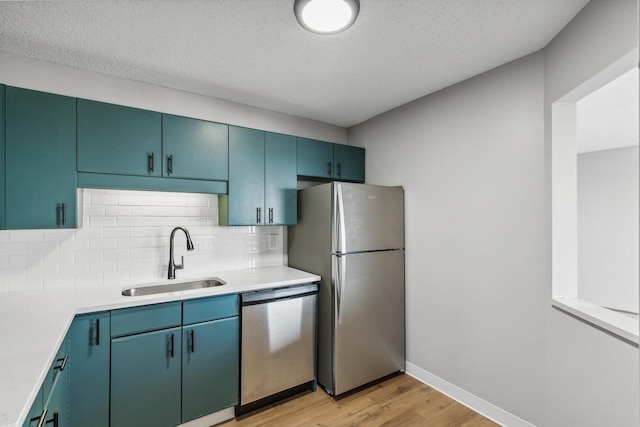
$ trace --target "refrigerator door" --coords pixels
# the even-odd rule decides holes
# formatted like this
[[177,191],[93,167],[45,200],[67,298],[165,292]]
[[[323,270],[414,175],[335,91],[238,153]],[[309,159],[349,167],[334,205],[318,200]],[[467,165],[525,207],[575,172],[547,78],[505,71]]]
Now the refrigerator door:
[[404,250],[392,250],[337,256],[333,256],[334,266],[333,272],[334,298],[334,315],[333,394],[338,395],[392,373],[405,369],[405,336]]
[[346,183],[335,183],[334,191],[333,238],[332,253],[347,253],[404,248],[404,192],[402,187],[388,187]]

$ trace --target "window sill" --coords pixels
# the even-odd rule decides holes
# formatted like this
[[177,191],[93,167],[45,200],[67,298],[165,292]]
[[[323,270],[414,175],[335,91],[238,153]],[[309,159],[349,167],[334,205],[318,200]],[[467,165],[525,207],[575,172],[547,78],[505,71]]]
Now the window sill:
[[639,342],[639,329],[640,325],[638,320],[620,313],[605,308],[581,299],[567,298],[552,298],[551,301],[552,306],[560,310],[608,332],[613,335],[638,346]]

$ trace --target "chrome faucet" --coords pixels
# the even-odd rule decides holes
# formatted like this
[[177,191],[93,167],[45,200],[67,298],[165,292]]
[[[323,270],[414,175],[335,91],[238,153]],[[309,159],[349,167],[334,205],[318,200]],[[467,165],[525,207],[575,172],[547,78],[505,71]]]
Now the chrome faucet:
[[189,233],[185,228],[179,227],[175,227],[172,231],[170,237],[170,248],[168,270],[168,279],[175,279],[175,270],[184,268],[184,257],[182,256],[181,264],[176,265],[174,261],[174,236],[177,230],[181,230],[185,233],[187,241],[186,243],[188,252],[194,250],[194,246]]

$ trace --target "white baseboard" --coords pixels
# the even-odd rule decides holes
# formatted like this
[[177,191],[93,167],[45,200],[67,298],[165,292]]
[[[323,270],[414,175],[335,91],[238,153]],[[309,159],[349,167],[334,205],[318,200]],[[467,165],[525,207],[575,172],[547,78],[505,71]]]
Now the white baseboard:
[[437,376],[411,363],[406,362],[406,373],[433,388],[466,406],[487,418],[505,427],[535,427],[534,425],[496,406]]

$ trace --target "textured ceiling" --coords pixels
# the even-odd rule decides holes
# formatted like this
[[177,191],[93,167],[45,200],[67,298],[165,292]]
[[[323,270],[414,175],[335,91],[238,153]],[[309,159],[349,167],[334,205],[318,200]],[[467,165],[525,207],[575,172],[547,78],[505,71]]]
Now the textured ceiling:
[[0,1],[0,50],[21,55],[272,110],[346,127],[357,124],[383,112],[543,48],[582,8],[589,0],[361,0],[360,17],[347,32],[331,36],[316,35],[301,29],[293,14],[293,0],[211,0],[207,1],[26,1],[22,2]]

